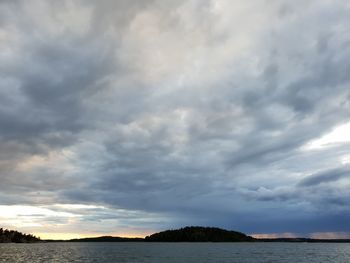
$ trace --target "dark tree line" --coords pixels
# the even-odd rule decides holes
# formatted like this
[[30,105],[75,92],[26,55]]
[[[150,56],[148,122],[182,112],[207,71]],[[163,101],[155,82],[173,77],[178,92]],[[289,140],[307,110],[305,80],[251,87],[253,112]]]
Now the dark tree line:
[[145,241],[158,242],[241,242],[245,242],[254,241],[255,239],[242,233],[234,231],[228,231],[223,229],[211,227],[186,227],[181,229],[173,230],[169,230],[153,234],[145,238]]
[[0,228],[0,243],[31,243],[40,241],[40,239],[30,234],[24,234],[20,232],[17,231]]

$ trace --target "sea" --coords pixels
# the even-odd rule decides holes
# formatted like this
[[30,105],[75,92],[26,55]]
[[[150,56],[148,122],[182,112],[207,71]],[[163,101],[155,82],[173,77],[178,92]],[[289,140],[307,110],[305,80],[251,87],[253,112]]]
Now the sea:
[[133,243],[129,243],[46,243],[24,244],[0,244],[0,262],[9,263],[13,262],[18,263],[35,263],[43,262],[48,263],[52,262],[57,263],[75,262],[94,263],[102,262],[121,263],[204,263],[206,262],[211,263],[257,263],[262,262],[266,263],[270,262],[307,263],[313,262],[318,263],[326,262],[335,263],[350,263],[350,243],[278,243]]

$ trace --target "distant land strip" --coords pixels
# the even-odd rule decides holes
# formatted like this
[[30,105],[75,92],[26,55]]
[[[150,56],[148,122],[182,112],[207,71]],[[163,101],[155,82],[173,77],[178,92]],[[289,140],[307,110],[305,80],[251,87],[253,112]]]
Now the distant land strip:
[[0,243],[8,243],[12,242],[17,243],[53,242],[271,242],[316,243],[350,243],[350,239],[323,239],[301,238],[254,238],[243,233],[235,231],[231,231],[219,228],[213,227],[187,226],[183,228],[172,230],[168,230],[156,233],[153,234],[144,238],[139,238],[119,237],[107,236],[84,238],[65,240],[42,240],[32,235],[23,234],[19,232],[11,230],[4,230],[0,227]]

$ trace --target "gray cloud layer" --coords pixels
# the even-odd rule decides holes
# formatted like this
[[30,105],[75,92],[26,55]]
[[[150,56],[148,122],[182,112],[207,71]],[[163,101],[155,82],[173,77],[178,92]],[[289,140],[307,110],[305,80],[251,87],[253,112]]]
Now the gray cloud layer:
[[348,156],[349,144],[344,144],[318,150],[307,150],[303,148],[308,142],[329,132],[336,126],[350,121],[350,90],[349,5],[342,1],[259,1],[244,3],[236,1],[110,1],[34,1],[0,1],[0,204],[24,204],[52,206],[56,203],[102,205],[114,211],[134,211],[142,221],[135,221],[132,216],[125,218],[119,213],[98,211],[81,217],[83,221],[108,220],[114,217],[120,224],[108,222],[112,228],[121,225],[156,229],[187,224],[217,225],[249,232],[295,232],[350,231],[346,220],[350,219],[348,166],[341,161]]

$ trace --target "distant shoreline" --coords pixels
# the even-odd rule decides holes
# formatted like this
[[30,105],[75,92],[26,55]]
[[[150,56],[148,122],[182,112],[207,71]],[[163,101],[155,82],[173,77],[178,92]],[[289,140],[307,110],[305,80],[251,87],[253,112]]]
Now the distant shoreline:
[[221,242],[228,243],[248,242],[253,243],[272,243],[276,242],[291,243],[350,243],[350,239],[324,239],[302,238],[255,238],[240,232],[228,230],[212,227],[189,226],[180,229],[168,230],[152,234],[143,238],[139,237],[134,238],[126,237],[119,237],[107,236],[84,238],[78,238],[67,240],[56,240],[50,239],[42,240],[32,235],[27,235],[16,231],[0,229],[0,243],[38,243],[42,242],[46,243],[55,242],[138,242],[147,243],[151,242],[164,243],[178,243],[183,242],[198,243],[202,242],[221,243]]
[[255,243],[271,243],[275,242],[294,243],[350,243],[350,239],[323,239],[301,238],[255,238],[240,232],[211,227],[204,227],[192,226],[173,230],[168,230],[152,234],[143,238],[135,238],[119,237],[107,236],[87,238],[80,238],[68,240],[45,240],[48,242],[144,242],[173,243],[188,242],[192,243],[207,242],[218,243],[222,242],[227,243],[248,242]]
[[[87,242],[96,243],[100,243],[104,242],[111,243],[350,243],[350,239],[321,239],[299,238],[283,238],[261,239],[257,238],[253,241],[147,241],[143,238],[137,238],[129,240],[119,240],[124,238],[123,237],[110,237],[110,240],[104,240],[104,237],[95,237],[93,238],[87,238],[64,240],[42,240],[39,242],[50,243],[60,242],[65,243],[89,243]],[[117,238],[118,240],[114,240],[112,239]]]

